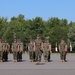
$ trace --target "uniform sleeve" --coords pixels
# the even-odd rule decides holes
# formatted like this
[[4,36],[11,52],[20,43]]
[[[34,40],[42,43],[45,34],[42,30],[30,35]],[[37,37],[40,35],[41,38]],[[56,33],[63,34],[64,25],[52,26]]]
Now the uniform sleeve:
[[67,45],[66,42],[65,45]]
[[59,50],[60,52],[60,47],[61,43],[58,45]]
[[12,48],[14,45],[14,43],[12,43]]
[[30,42],[28,45],[28,50],[30,50]]
[[13,42],[12,45],[13,47]]
[[7,45],[8,46],[10,46],[8,42]]
[[22,45],[23,47],[23,42]]
[[65,42],[65,50],[67,53],[67,44]]
[[40,40],[40,44],[43,44],[42,40]]
[[41,43],[44,43],[42,42],[44,41],[40,40]]
[[51,43],[49,43],[49,46],[51,46]]
[[33,42],[36,43],[36,40]]

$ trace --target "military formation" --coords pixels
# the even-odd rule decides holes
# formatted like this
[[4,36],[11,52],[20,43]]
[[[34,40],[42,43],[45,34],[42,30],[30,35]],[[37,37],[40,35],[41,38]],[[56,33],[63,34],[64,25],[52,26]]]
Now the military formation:
[[50,61],[51,49],[51,44],[49,43],[49,39],[47,37],[43,43],[40,37],[40,35],[37,35],[36,39],[35,40],[31,39],[29,44],[28,47],[29,54],[30,60],[30,62],[35,62],[36,60],[36,64],[39,64],[41,61],[42,53],[44,57],[44,59],[45,62],[49,62]]
[[[31,39],[30,38],[30,43],[28,45],[28,49],[30,62],[36,62],[36,64],[40,64],[42,55],[43,55],[45,63],[46,62],[50,62],[51,52],[52,52],[51,49],[52,51],[51,44],[49,41],[49,37],[46,37],[43,43],[42,39],[41,41],[40,35],[37,35],[35,40]],[[13,61],[16,62],[22,61],[22,56],[24,48],[23,42],[19,39],[14,39],[14,43],[13,41],[11,48],[13,55]],[[10,46],[8,42],[6,41],[8,40],[1,40],[0,38],[0,62],[8,61],[8,56],[10,48]],[[61,39],[61,41],[59,45],[60,58],[62,62],[65,62],[66,60],[67,48],[67,44],[66,44],[64,39]]]

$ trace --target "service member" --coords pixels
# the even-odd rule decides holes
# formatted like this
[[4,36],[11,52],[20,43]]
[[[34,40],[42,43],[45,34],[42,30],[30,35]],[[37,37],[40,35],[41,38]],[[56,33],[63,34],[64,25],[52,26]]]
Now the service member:
[[9,42],[8,44],[7,40],[4,40],[2,47],[3,47],[3,61],[8,61],[8,55],[10,47]]
[[17,57],[17,61],[22,61],[22,55],[24,46],[23,45],[22,41],[20,39],[17,41],[18,45],[18,52]]
[[17,58],[18,48],[18,44],[16,39],[14,39],[14,43],[12,43],[12,49],[14,62],[17,62]]
[[2,59],[3,55],[2,44],[2,40],[0,38],[0,62],[4,61]]
[[41,38],[40,40],[40,35],[37,35],[34,45],[35,55],[36,61],[37,63],[35,64],[40,64],[41,60],[42,53],[43,45]]
[[61,44],[60,42],[59,47],[60,57],[62,62],[66,61],[66,55],[67,49],[67,45],[64,40],[65,39],[61,39]]
[[49,38],[46,37],[45,42],[43,44],[43,50],[44,58],[45,62],[49,62],[50,61],[51,49],[51,44],[49,42]]
[[29,42],[28,48],[30,61],[31,62],[35,61],[34,60],[34,55],[33,57],[34,53],[34,43],[33,39],[30,39],[30,44]]

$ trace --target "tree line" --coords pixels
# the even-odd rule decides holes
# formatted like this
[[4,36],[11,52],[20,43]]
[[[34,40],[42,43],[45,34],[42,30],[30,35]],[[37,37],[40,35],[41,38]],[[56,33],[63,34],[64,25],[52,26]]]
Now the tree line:
[[[9,22],[8,19],[4,17],[0,17],[0,39],[7,39],[7,41],[11,44],[12,44],[14,37],[14,33],[17,39],[21,39],[22,40],[24,44],[28,43],[30,39],[35,39],[37,34],[41,34],[40,35],[43,41],[47,36],[49,37],[49,41],[51,42],[53,48],[55,47],[56,43],[59,44],[62,37],[63,38],[64,38],[67,44],[69,45],[70,43],[70,41],[74,49],[75,46],[75,22],[72,22],[72,20],[69,24],[67,19],[60,19],[57,17],[52,17],[50,18],[46,21],[44,20],[40,17],[36,17],[32,19],[26,19],[24,15],[20,14],[16,17],[13,16],[10,20]],[[72,50],[74,51],[75,51],[75,50]]]

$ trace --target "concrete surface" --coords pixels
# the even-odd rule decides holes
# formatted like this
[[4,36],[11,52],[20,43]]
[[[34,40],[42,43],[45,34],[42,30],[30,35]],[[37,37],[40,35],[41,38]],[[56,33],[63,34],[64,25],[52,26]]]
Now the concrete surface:
[[61,62],[60,59],[60,55],[58,54],[52,54],[51,57],[51,62],[47,62],[45,63],[42,55],[42,61],[40,65],[35,65],[35,62],[31,62],[30,63],[28,54],[23,54],[23,62],[13,62],[13,58],[12,54],[9,54],[9,58],[8,62],[0,62],[0,75],[75,75],[75,54],[68,54],[67,57],[67,62]]

